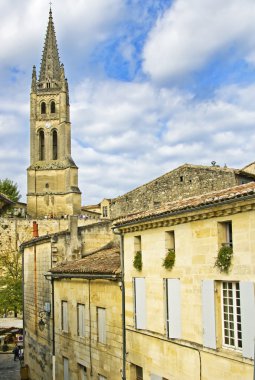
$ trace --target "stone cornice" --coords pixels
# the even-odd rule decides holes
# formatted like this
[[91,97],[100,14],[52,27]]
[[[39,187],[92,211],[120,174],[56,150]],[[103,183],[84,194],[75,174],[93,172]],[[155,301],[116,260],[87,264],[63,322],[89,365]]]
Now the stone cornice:
[[149,220],[134,221],[128,225],[124,226],[117,226],[123,233],[127,233],[163,227],[171,227],[177,225],[191,222],[199,220],[222,217],[228,217],[235,214],[255,210],[255,198],[240,202],[241,201],[225,205],[216,205],[208,206],[207,209],[195,209],[192,211],[186,211],[188,210],[181,211],[175,215],[171,214],[163,216],[157,217],[153,217]]

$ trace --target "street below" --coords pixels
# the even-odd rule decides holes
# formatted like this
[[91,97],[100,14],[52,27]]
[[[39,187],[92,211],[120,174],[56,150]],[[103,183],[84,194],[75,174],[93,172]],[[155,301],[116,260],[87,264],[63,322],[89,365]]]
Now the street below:
[[20,380],[20,361],[18,360],[14,361],[14,355],[9,353],[8,354],[4,353],[0,353],[0,379],[3,380]]

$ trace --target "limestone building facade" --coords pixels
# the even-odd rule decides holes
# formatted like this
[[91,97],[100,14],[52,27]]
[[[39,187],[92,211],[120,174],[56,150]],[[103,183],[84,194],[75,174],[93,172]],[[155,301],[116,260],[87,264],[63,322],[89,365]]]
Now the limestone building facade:
[[[108,317],[108,322],[114,330],[115,319],[120,319],[120,313],[116,318],[110,308],[117,312],[119,303],[120,291],[117,282],[119,274],[119,257],[118,250],[109,248],[109,243],[115,238],[108,222],[104,222],[78,227],[78,219],[75,215],[69,218],[70,223],[67,230],[36,237],[21,244],[21,249],[23,260],[23,283],[24,349],[25,361],[29,369],[29,379],[34,380],[62,379],[59,373],[63,373],[63,357],[69,358],[70,368],[75,368],[75,376],[78,376],[77,363],[85,363],[78,354],[84,351],[85,339],[77,340],[75,312],[69,310],[71,318],[68,322],[70,332],[65,335],[65,329],[61,330],[61,299],[69,303],[71,308],[75,308],[74,303],[85,303],[88,308],[88,289],[91,289],[91,308],[94,319],[97,307],[109,308]],[[86,360],[86,367],[92,371],[97,370],[102,374],[109,370],[103,366],[101,358],[92,362],[97,363],[94,367]],[[93,356],[97,355],[96,351],[97,345],[96,318],[91,324],[93,331],[93,352]],[[61,278],[60,271],[64,280],[53,281],[53,277],[45,275],[51,270],[53,273],[56,266],[56,277]],[[111,345],[111,335],[114,331],[109,331],[107,345],[102,346],[102,352],[107,351]],[[74,282],[80,269],[81,275],[79,281]],[[96,281],[88,285],[88,279]],[[89,257],[90,267],[87,262],[86,257]],[[119,345],[121,338],[117,336],[117,340]],[[86,320],[84,324],[89,320],[86,313]],[[104,246],[103,251],[96,255]],[[106,256],[105,266],[102,265]],[[101,296],[100,302],[95,301]],[[113,266],[117,267],[115,272]],[[105,270],[108,271],[105,277]],[[58,351],[55,350],[58,344]]]
[[35,65],[33,68],[30,101],[30,165],[27,171],[27,214],[35,218],[47,215],[54,217],[69,215],[79,214],[81,207],[81,195],[78,185],[78,169],[71,156],[71,133],[70,112],[68,83],[65,77],[64,66],[60,62],[51,9],[50,11],[48,24],[42,58],[40,71],[38,80]]
[[122,368],[122,339],[121,298],[121,290],[119,283],[121,277],[119,247],[112,243],[81,259],[54,267],[50,271],[54,289],[55,330],[56,380],[60,380],[66,378],[75,380],[86,379],[120,379]]
[[[255,183],[251,182],[219,191],[167,203],[159,208],[122,217],[115,221],[115,226],[121,234],[123,241],[124,272],[126,295],[125,300],[126,316],[125,320],[127,341],[126,345],[127,379],[188,380],[250,380],[253,376],[254,354],[255,318]],[[217,260],[222,249],[227,247],[230,257],[228,268],[222,264],[226,258]],[[141,268],[134,267],[134,260],[138,252],[140,256]],[[170,253],[172,258],[172,267],[167,267],[164,263]]]

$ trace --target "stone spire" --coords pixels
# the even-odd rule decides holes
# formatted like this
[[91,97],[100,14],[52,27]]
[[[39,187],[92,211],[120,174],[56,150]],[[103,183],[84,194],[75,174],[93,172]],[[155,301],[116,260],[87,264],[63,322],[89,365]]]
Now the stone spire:
[[40,84],[47,82],[49,83],[58,82],[61,80],[61,68],[55,32],[51,8],[50,9],[49,14],[49,18],[46,35],[43,52],[40,71],[39,80]]

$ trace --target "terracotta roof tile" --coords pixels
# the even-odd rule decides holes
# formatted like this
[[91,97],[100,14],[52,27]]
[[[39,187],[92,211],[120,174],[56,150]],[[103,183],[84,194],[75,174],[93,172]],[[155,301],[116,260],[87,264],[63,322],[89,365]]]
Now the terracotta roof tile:
[[15,203],[10,199],[5,195],[6,194],[0,193],[0,194],[0,199],[4,201],[6,203],[10,204]]
[[109,246],[109,245],[104,248],[102,248],[94,253],[87,256],[81,259],[76,260],[69,262],[63,263],[51,269],[50,272],[55,273],[60,273],[77,274],[81,273],[88,274],[120,274],[120,251],[119,247],[115,246]]
[[251,195],[255,197],[255,182],[249,182],[249,183],[209,193],[180,200],[169,202],[165,204],[160,207],[141,212],[130,214],[126,216],[118,218],[114,221],[114,225],[117,226],[128,224],[133,224],[131,223],[141,221],[144,219],[163,216],[168,214],[185,211],[189,211],[197,207],[203,206],[204,207],[209,207],[216,204],[221,202],[234,200],[238,198],[243,198]]

